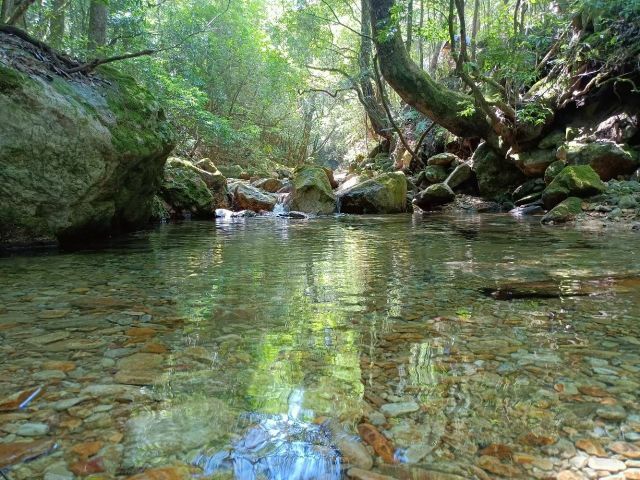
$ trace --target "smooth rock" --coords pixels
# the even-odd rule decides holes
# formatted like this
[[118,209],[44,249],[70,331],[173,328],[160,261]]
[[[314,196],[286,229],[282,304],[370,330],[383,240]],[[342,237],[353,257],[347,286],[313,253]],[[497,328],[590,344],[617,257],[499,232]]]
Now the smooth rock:
[[619,460],[610,458],[606,458],[594,457],[590,457],[588,462],[588,466],[594,470],[601,471],[617,472],[622,471],[626,469],[625,463]]
[[399,403],[391,403],[385,404],[380,407],[380,411],[387,417],[395,417],[406,414],[418,411],[420,406],[415,402],[401,402]]

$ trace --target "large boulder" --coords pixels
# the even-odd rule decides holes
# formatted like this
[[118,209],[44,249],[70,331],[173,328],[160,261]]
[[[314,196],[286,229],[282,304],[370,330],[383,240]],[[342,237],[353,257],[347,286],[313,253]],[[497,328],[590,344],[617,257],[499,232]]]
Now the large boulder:
[[557,160],[548,166],[544,174],[544,181],[546,185],[549,185],[553,180],[567,165],[561,160]]
[[556,161],[556,151],[552,149],[535,149],[512,155],[516,165],[527,177],[542,177],[549,166]]
[[236,182],[231,184],[230,189],[233,199],[233,207],[237,210],[251,210],[255,212],[266,211],[272,211],[277,201],[277,197],[273,194],[265,192],[254,186],[244,182]]
[[249,175],[243,168],[238,165],[217,165],[218,169],[225,177],[238,179],[245,178]]
[[589,165],[596,171],[602,180],[606,181],[622,175],[628,175],[633,173],[640,165],[640,161],[638,152],[625,145],[605,140],[598,140],[590,143],[583,143],[575,141],[569,142],[558,149],[558,158],[570,165]]
[[161,182],[164,163],[173,146],[173,132],[157,101],[132,78],[122,74],[113,68],[102,67],[89,77],[79,73],[67,76],[52,71],[50,54],[12,35],[0,33],[0,175],[0,244],[30,243],[39,240],[70,242],[88,237],[102,236],[117,230],[134,228],[146,223],[151,216],[154,195]]
[[578,197],[583,198],[601,193],[606,190],[606,186],[595,171],[588,165],[582,165],[578,166],[568,166],[563,169],[546,188],[543,193],[542,199],[546,208],[550,209],[569,197]]
[[[164,179],[160,192],[160,196],[169,206],[173,214],[189,214],[199,218],[206,218],[213,217],[216,208],[224,208],[225,204],[218,205],[211,190],[203,178],[203,174],[212,175],[198,168],[186,160],[174,157],[168,160],[165,166]],[[223,189],[226,193],[226,181]]]
[[480,195],[485,198],[491,199],[499,197],[512,190],[517,186],[523,183],[526,179],[525,175],[514,165],[498,154],[485,143],[482,143],[476,150],[473,155],[471,161],[472,168],[476,175]]
[[401,172],[383,173],[374,178],[363,181],[341,192],[338,197],[340,206],[340,211],[343,213],[364,214],[379,213],[398,213],[406,211],[406,207],[407,181],[405,175]]
[[416,206],[425,211],[431,210],[435,207],[441,206],[451,202],[455,199],[455,194],[451,188],[445,183],[439,183],[428,187],[424,190],[416,195],[412,202]]
[[270,193],[276,193],[285,186],[285,183],[281,180],[274,178],[262,178],[252,182],[251,184],[260,189]]
[[424,179],[430,183],[430,184],[441,183],[446,180],[448,175],[447,170],[445,167],[438,165],[428,165],[424,170]]
[[291,210],[314,214],[330,214],[334,212],[336,208],[336,200],[330,184],[329,179],[325,171],[322,167],[310,166],[301,166],[294,172],[293,185],[293,189],[290,199],[290,206]]
[[472,169],[470,165],[462,161],[446,178],[444,181],[451,189],[455,189],[471,179],[473,175]]
[[427,161],[427,166],[441,166],[447,168],[451,166],[454,162],[458,162],[461,160],[455,154],[451,153],[441,153],[430,157]]

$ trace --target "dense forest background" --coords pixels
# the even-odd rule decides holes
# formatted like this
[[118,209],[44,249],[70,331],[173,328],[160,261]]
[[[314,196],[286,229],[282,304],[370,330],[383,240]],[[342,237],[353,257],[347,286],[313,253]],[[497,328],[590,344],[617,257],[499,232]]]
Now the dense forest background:
[[[429,128],[433,122],[394,93],[377,71],[375,43],[399,29],[408,57],[444,89],[469,93],[450,109],[458,120],[466,118],[472,137],[478,111],[488,116],[498,133],[508,136],[497,123],[508,121],[516,129],[544,126],[550,110],[579,100],[593,88],[607,82],[635,84],[620,67],[639,53],[635,39],[640,3],[634,0],[410,0],[370,3],[391,5],[391,22],[371,31],[369,1],[327,0],[2,0],[2,18],[57,49],[86,62],[129,56],[116,64],[144,84],[157,96],[178,129],[178,154],[189,157],[210,157],[218,164],[260,165],[269,164],[297,165],[310,159],[331,167],[369,151],[381,140],[388,139],[396,151],[396,160],[418,148],[424,134],[443,141],[444,130]],[[558,84],[559,75],[564,75],[565,83],[582,82],[569,98],[555,99],[555,105],[523,99],[527,92],[545,77]]]

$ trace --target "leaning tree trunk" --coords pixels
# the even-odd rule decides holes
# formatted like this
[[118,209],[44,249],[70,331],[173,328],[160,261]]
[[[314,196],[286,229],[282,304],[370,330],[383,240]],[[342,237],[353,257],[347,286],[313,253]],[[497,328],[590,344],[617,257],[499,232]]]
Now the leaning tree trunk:
[[484,114],[478,109],[473,110],[474,98],[447,88],[439,84],[411,60],[403,43],[399,25],[393,24],[390,11],[394,4],[394,0],[371,0],[371,18],[373,35],[383,76],[390,85],[406,103],[456,135],[464,137],[480,137],[497,146],[497,138]]
[[106,34],[108,15],[108,8],[106,2],[99,0],[91,0],[89,15],[88,40],[87,47],[89,51],[94,51],[106,45]]

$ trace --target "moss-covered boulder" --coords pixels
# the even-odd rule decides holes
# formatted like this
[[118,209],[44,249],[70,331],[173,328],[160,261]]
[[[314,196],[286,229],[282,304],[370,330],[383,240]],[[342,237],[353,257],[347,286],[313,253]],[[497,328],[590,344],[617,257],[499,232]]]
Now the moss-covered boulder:
[[601,193],[606,190],[606,186],[595,171],[588,165],[582,165],[580,166],[568,166],[563,169],[546,188],[542,195],[542,199],[546,208],[551,209],[564,200],[569,197],[579,197],[583,198]]
[[542,177],[549,165],[556,161],[556,153],[555,149],[534,149],[513,155],[513,158],[516,165],[527,177]]
[[582,199],[575,197],[569,197],[560,203],[547,213],[540,221],[544,224],[550,224],[552,223],[557,224],[569,222],[575,219],[582,211]]
[[293,188],[290,198],[290,206],[291,210],[314,214],[330,214],[334,212],[336,208],[336,199],[332,190],[328,176],[322,167],[310,166],[303,166],[296,169],[294,173],[293,184]]
[[503,157],[499,155],[485,143],[482,143],[476,150],[473,155],[471,161],[472,168],[476,175],[480,195],[485,198],[491,199],[503,196],[506,193],[511,191],[516,187],[526,181],[526,176],[513,164]]
[[358,183],[340,193],[338,199],[340,206],[340,212],[344,213],[363,214],[383,214],[400,213],[406,211],[407,181],[405,175],[401,172],[394,172],[390,173],[385,173],[373,178]]
[[217,165],[218,170],[226,177],[229,178],[239,179],[248,177],[248,173],[239,165]]
[[447,169],[445,167],[438,165],[428,165],[424,170],[424,179],[432,184],[444,182],[448,175]]
[[545,171],[544,176],[544,181],[546,185],[549,185],[553,180],[566,166],[565,162],[558,160],[549,165]]
[[459,157],[452,153],[441,153],[430,157],[427,161],[427,166],[441,166],[447,168],[451,166],[455,161],[460,161]]
[[625,145],[605,140],[599,140],[589,143],[583,143],[576,141],[569,142],[558,149],[558,158],[565,161],[570,165],[589,165],[595,170],[602,180],[606,181],[621,176],[632,174],[640,165],[640,159],[637,151]]
[[[203,174],[210,174],[196,167],[188,161],[175,157],[169,159],[165,166],[163,183],[160,192],[160,197],[170,206],[172,214],[177,215],[188,214],[198,218],[213,218],[216,208],[224,208],[222,205],[218,206],[211,190],[203,178]],[[226,193],[226,181],[224,187]]]
[[216,167],[210,159],[203,159],[195,163],[196,170],[213,195],[216,208],[228,208],[230,205],[230,197],[227,186],[227,179]]
[[436,207],[450,203],[455,200],[455,194],[451,188],[445,183],[439,183],[428,187],[417,195],[411,203],[423,210],[428,211]]
[[105,235],[116,230],[134,228],[148,221],[152,213],[153,197],[161,182],[164,163],[173,146],[173,133],[157,101],[132,78],[119,73],[117,69],[102,67],[89,77],[79,73],[68,76],[59,75],[50,68],[51,60],[47,52],[39,50],[37,58],[33,53],[35,47],[12,35],[0,33],[0,179],[0,244],[30,243],[38,239],[68,241]]
[[467,182],[472,178],[473,172],[471,166],[465,162],[461,162],[459,165],[454,168],[450,175],[448,175],[444,181],[451,189],[455,189]]

